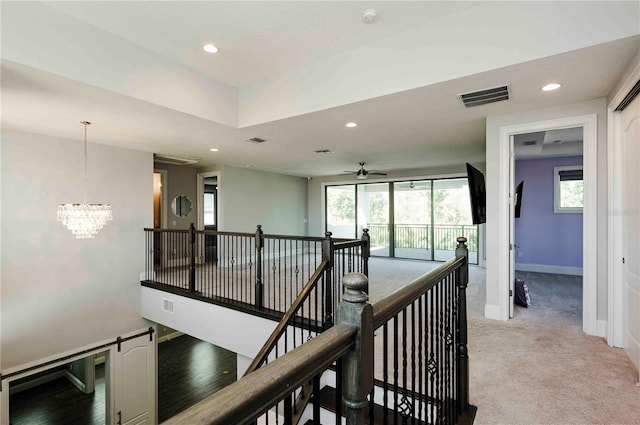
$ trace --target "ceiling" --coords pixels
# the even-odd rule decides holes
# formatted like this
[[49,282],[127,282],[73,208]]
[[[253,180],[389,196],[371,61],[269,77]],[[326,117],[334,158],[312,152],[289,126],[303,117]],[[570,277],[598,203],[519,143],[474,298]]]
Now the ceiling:
[[[198,158],[198,167],[225,164],[301,176],[327,176],[358,168],[360,160],[375,170],[388,171],[485,161],[485,118],[606,97],[640,47],[638,2],[539,3],[505,2],[297,2],[154,2],[2,2],[2,129],[36,133],[77,140],[83,139],[82,120],[92,121],[88,141],[178,157]],[[465,109],[458,94],[508,84],[510,100]],[[563,16],[591,20],[590,28],[568,25]],[[551,80],[563,83],[561,90],[542,93],[540,87]],[[362,21],[363,12],[371,7],[377,11],[377,20],[369,24]],[[200,49],[207,42],[214,42],[221,50],[212,56]],[[558,15],[555,19],[537,19],[550,8]],[[260,145],[244,141],[254,136],[268,140]],[[354,129],[344,127],[349,120],[359,123]],[[526,29],[539,31],[533,38]]]

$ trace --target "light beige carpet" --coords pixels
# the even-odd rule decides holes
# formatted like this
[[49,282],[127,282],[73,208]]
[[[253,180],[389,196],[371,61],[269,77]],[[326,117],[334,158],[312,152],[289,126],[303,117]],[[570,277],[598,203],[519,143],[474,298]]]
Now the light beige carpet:
[[[640,424],[640,387],[635,386],[639,375],[622,349],[609,347],[603,338],[588,336],[581,331],[580,319],[581,315],[581,279],[558,276],[529,274],[521,276],[530,288],[533,304],[527,309],[517,307],[515,318],[507,322],[488,320],[483,317],[485,298],[485,274],[483,268],[471,266],[468,293],[469,318],[470,402],[478,408],[475,424]],[[410,261],[372,259],[370,266],[372,301],[439,264]]]

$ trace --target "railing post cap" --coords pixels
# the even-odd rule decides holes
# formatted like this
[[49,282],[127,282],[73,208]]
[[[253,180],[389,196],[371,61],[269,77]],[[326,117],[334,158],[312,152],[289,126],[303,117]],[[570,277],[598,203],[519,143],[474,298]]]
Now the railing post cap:
[[258,224],[257,227],[257,228],[259,231],[262,227],[262,225]]
[[456,238],[458,239],[456,239],[459,244],[465,244],[467,242],[467,238],[463,236],[459,237]]
[[330,238],[332,236],[332,232],[330,231],[326,231],[325,233],[325,237]]
[[365,291],[368,285],[368,280],[367,276],[361,273],[349,273],[343,276],[342,282],[346,292],[343,295],[343,300],[352,303],[363,303],[367,301],[368,297]]

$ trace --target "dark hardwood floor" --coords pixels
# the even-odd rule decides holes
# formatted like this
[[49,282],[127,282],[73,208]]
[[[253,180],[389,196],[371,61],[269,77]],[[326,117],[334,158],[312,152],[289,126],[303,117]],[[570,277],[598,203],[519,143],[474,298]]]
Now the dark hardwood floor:
[[[184,335],[158,345],[158,422],[160,423],[236,380],[236,354],[187,335]],[[97,365],[96,370],[96,391],[92,394],[83,394],[66,379],[62,378],[10,396],[10,425],[100,425],[105,423],[104,365]]]
[[158,422],[160,423],[235,381],[237,360],[235,353],[186,335],[184,335],[173,340],[159,344],[158,357]]

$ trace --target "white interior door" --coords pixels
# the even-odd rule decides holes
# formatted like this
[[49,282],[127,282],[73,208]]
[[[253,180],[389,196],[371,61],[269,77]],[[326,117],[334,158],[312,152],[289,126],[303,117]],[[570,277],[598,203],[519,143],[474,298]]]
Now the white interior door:
[[515,164],[514,141],[514,136],[510,135],[510,154],[509,177],[509,280],[509,318],[514,317],[515,274],[515,205],[515,195],[515,186],[514,182],[515,178]]
[[155,342],[150,340],[148,334],[137,338],[123,342],[119,351],[115,350],[113,361],[114,411],[115,413],[113,423],[120,425],[156,424],[156,375],[155,371],[156,357],[156,349]]
[[624,321],[626,325],[625,349],[637,368],[640,366],[640,191],[639,187],[640,177],[640,97],[639,96],[621,112],[622,146],[622,199],[624,212],[622,221],[623,253],[622,277],[624,284],[624,297],[626,304],[624,311]]

